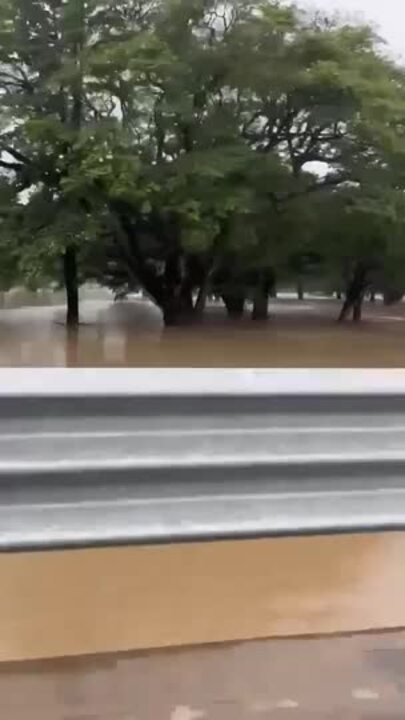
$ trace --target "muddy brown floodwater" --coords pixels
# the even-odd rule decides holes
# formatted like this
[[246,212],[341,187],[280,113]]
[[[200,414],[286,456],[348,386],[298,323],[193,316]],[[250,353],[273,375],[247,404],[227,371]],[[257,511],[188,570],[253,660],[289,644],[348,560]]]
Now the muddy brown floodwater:
[[400,720],[405,717],[405,632],[399,628],[405,626],[405,592],[405,533],[376,534],[277,539],[72,551],[0,556],[1,591],[0,596],[0,717],[9,720],[226,720]]
[[405,713],[405,690],[403,678],[405,655],[405,632],[342,637],[259,641],[182,649],[54,661],[4,665],[0,673],[0,713],[3,720],[403,720]]
[[270,321],[257,326],[249,318],[236,324],[228,320],[222,307],[212,306],[208,309],[204,323],[193,327],[173,329],[163,328],[159,310],[145,300],[136,299],[116,304],[107,299],[84,300],[82,304],[82,323],[77,332],[66,333],[63,306],[23,307],[7,307],[0,310],[0,366],[24,366],[157,367],[161,366],[230,367],[405,367],[405,303],[388,308],[379,303],[366,305],[363,324],[355,327],[350,323],[342,326],[336,323],[339,305],[331,300],[279,300],[270,306]]

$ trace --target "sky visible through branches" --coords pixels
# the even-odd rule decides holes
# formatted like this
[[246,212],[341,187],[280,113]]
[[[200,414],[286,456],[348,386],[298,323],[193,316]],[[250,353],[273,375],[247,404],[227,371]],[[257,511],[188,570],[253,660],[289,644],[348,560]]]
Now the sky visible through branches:
[[323,10],[329,13],[335,10],[340,14],[345,15],[352,19],[356,19],[370,22],[375,26],[378,33],[388,42],[390,50],[398,60],[399,56],[405,63],[405,37],[403,29],[405,25],[405,4],[404,0],[306,0],[307,7]]

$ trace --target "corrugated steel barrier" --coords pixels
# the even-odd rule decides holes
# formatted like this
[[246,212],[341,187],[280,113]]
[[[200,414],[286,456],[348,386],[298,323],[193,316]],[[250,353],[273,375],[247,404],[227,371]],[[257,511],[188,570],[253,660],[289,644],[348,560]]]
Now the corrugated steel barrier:
[[8,550],[164,542],[405,528],[405,371],[289,370],[92,370],[34,369],[30,370],[0,370],[0,550]]

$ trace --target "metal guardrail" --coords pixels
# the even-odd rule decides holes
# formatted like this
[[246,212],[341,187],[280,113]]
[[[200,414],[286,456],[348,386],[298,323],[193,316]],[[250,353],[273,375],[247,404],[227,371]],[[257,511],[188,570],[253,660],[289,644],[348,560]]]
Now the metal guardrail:
[[0,550],[9,550],[180,541],[405,528],[405,371],[143,370],[34,370],[0,370]]

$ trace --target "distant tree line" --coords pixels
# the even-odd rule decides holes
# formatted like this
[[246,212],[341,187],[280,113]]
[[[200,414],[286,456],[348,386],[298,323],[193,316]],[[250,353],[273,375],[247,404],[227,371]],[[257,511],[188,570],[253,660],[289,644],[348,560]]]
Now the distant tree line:
[[305,278],[312,273],[343,297],[341,317],[359,319],[365,293],[381,291],[389,302],[399,298],[405,285],[405,70],[390,59],[370,27],[348,23],[269,0],[2,0],[0,11],[0,279],[3,289],[20,282],[33,288],[57,281],[66,287],[68,325],[79,322],[78,287],[85,281],[96,280],[122,296],[139,287],[161,308],[166,325],[201,317],[209,294],[221,296],[230,315],[240,317],[250,299],[253,319],[266,319],[269,299],[279,282],[295,282],[301,295]]

